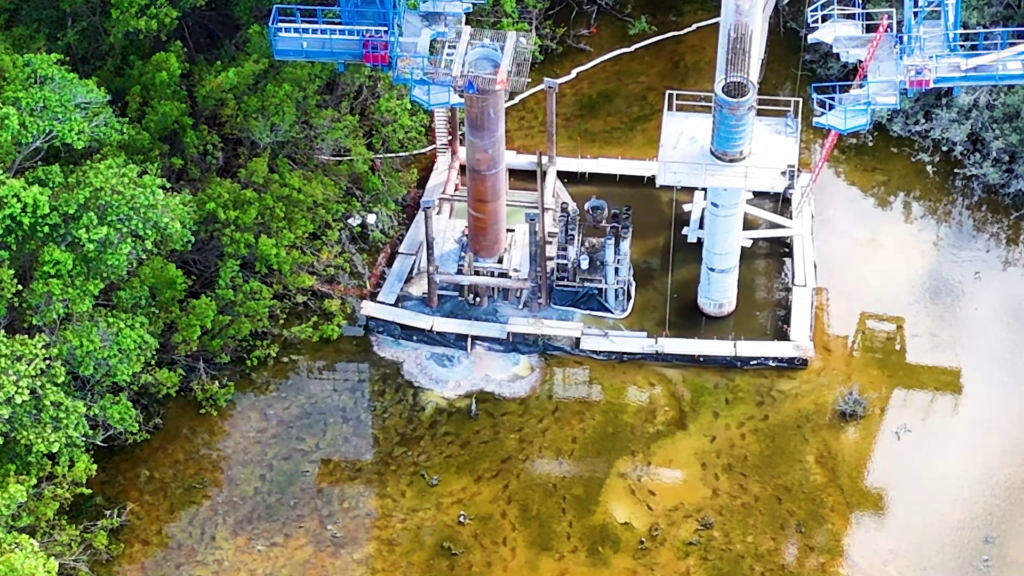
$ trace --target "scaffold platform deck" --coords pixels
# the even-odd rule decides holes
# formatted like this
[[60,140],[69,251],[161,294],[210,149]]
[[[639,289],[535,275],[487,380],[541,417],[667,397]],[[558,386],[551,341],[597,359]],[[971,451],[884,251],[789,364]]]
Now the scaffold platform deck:
[[657,185],[665,187],[704,188],[710,187],[735,188],[753,191],[780,193],[792,188],[795,170],[799,163],[802,100],[796,98],[758,97],[758,113],[753,135],[752,152],[746,160],[733,164],[721,162],[711,155],[712,113],[713,93],[669,91],[666,96],[658,158]]

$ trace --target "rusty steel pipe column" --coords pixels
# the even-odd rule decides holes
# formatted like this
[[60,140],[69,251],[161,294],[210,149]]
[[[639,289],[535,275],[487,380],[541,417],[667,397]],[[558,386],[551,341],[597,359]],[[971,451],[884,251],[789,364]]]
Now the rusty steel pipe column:
[[467,157],[466,162],[467,167],[469,242],[468,251],[483,259],[491,259],[499,257],[505,249],[507,226],[506,199],[508,186],[508,175],[505,162],[505,94],[502,89],[465,95],[465,126]]

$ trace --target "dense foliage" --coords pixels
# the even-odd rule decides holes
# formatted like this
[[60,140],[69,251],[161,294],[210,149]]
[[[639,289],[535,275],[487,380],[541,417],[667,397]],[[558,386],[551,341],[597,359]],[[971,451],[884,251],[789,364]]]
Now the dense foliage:
[[[333,65],[275,62],[270,56],[265,24],[273,0],[69,0],[47,3],[0,0],[0,576],[45,576],[89,573],[91,563],[117,552],[109,531],[123,522],[123,511],[84,513],[71,522],[66,511],[94,471],[93,448],[141,440],[159,422],[161,398],[185,393],[196,397],[207,410],[220,408],[233,391],[226,368],[233,361],[253,363],[274,355],[281,340],[336,338],[351,311],[351,294],[367,285],[367,260],[399,228],[403,198],[417,176],[410,166],[371,155],[415,149],[426,143],[428,119],[385,74],[356,66],[339,75]],[[629,21],[635,34],[652,30],[644,19],[632,20],[614,0],[491,0],[474,12],[475,24],[537,31],[539,55],[588,32],[600,10]],[[564,24],[555,25],[554,13],[571,5],[575,11]],[[369,212],[378,215],[374,224],[350,224]],[[345,156],[345,162],[325,163],[321,156]]]
[[[964,89],[958,93],[951,90],[931,90],[912,97],[900,109],[888,114],[883,125],[894,135],[914,139],[920,159],[931,162],[949,157],[956,163],[956,188],[971,195],[994,194],[1017,208],[1024,207],[1024,181],[1020,176],[1024,171],[1024,86],[993,86]],[[995,2],[991,0],[964,0],[962,14],[964,29],[1014,27],[1024,25],[1024,5],[1016,2]],[[809,46],[805,63],[817,80],[828,80],[851,74],[854,67],[842,64],[823,44]],[[872,1],[872,5],[890,5]]]
[[[70,0],[52,3],[0,2],[0,281],[0,576],[30,576],[87,572],[90,561],[115,551],[107,532],[122,520],[118,511],[69,523],[64,512],[93,472],[92,448],[141,439],[158,420],[159,398],[191,392],[210,410],[219,407],[232,392],[224,367],[231,360],[257,361],[273,353],[280,338],[333,338],[339,333],[351,306],[330,287],[365,286],[364,260],[396,227],[401,200],[416,176],[408,167],[372,160],[371,153],[422,147],[428,119],[382,74],[359,68],[341,76],[331,65],[285,64],[270,60],[264,23],[270,4],[261,0]],[[380,216],[374,226],[347,224],[350,217],[372,212]],[[350,161],[325,165],[316,155],[354,156]]]

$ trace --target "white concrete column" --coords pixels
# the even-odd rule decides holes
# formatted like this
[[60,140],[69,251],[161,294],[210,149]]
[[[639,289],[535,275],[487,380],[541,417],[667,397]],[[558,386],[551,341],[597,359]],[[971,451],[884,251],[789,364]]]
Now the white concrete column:
[[698,306],[705,315],[724,318],[736,309],[738,296],[738,285],[744,215],[745,191],[741,189],[721,188],[707,188],[707,203],[704,214],[704,238],[701,273],[698,289]]

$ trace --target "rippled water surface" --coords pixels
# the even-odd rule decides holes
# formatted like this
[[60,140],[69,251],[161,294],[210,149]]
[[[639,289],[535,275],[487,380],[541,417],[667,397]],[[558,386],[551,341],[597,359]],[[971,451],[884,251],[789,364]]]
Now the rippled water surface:
[[[943,168],[914,164],[902,152],[906,145],[877,136],[873,146],[844,142],[817,188],[816,246],[821,290],[816,333],[819,356],[807,371],[730,371],[551,359],[541,389],[523,400],[502,400],[478,394],[479,419],[469,418],[469,399],[446,401],[405,383],[397,366],[374,357],[363,342],[348,341],[300,350],[253,375],[228,410],[215,417],[201,415],[187,402],[174,403],[165,417],[168,426],[149,441],[107,458],[93,487],[109,502],[132,503],[123,556],[99,571],[124,576],[534,574],[549,576],[580,574],[1021,574],[1024,570],[1024,449],[1020,423],[1024,417],[1023,356],[1015,350],[1024,334],[1024,279],[1020,268],[1019,231],[995,211],[965,204],[944,185]],[[607,64],[565,86],[560,97],[564,141],[579,138],[594,155],[653,156],[663,88],[708,88],[715,28]],[[539,138],[533,123],[541,105],[529,102],[510,116],[510,144],[529,150]],[[849,425],[832,415],[836,396],[853,385],[869,399],[870,414]],[[793,91],[792,55],[774,59],[770,86],[777,92]],[[664,270],[663,248],[650,248],[650,269]],[[665,314],[665,303],[640,315],[654,323]],[[773,39],[772,58],[787,47]],[[822,136],[809,131],[808,148]]]

